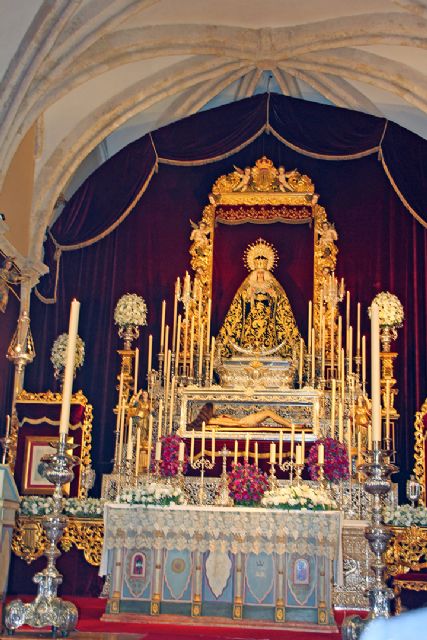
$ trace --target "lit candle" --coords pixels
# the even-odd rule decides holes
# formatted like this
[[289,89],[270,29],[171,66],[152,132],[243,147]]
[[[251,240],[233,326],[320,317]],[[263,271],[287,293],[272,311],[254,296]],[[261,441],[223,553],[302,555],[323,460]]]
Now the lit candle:
[[213,374],[214,362],[215,342],[215,337],[212,337],[211,345],[210,358],[209,380],[209,383],[212,384],[213,382]]
[[149,416],[148,423],[149,427],[148,432],[147,453],[147,468],[151,467],[150,466],[151,456],[152,445],[153,429],[153,417],[151,413]]
[[212,433],[212,463],[215,463],[216,451],[216,442],[215,435],[215,431],[213,428]]
[[202,427],[201,446],[201,456],[204,457],[205,444],[206,430],[206,425],[204,420],[202,423]]
[[193,463],[194,459],[194,454],[195,436],[195,430],[193,429],[191,433],[190,444],[190,463]]
[[62,394],[62,401],[60,419],[59,434],[64,437],[67,435],[69,427],[70,409],[72,394],[72,389],[74,374],[74,369],[77,335],[80,305],[81,303],[74,299],[71,304],[66,355],[66,362],[64,374],[64,380]]
[[281,465],[283,460],[283,430],[280,430],[279,435],[279,465]]
[[135,348],[135,352],[134,381],[134,394],[138,393],[137,392],[138,384],[139,362],[139,348]]
[[318,464],[320,465],[324,465],[324,444],[322,443],[321,442],[318,446]]
[[247,432],[246,436],[245,449],[245,460],[248,461],[249,459],[249,435]]
[[300,342],[299,361],[299,386],[302,387],[303,369],[303,347],[304,343],[303,338],[300,338]]
[[155,450],[155,459],[157,462],[161,461],[162,457],[162,443],[161,441],[157,441],[156,443]]
[[236,465],[238,461],[238,442],[236,439],[234,442],[234,464]]
[[381,410],[380,387],[380,348],[379,325],[379,310],[376,303],[372,303],[371,308],[371,385],[372,407],[372,435],[375,443],[381,442]]
[[160,439],[162,435],[162,427],[163,407],[163,399],[159,399],[158,419],[158,420],[157,440],[161,440]]
[[270,459],[269,457],[270,464],[275,464],[276,462],[276,444],[273,442],[271,442],[270,445]]
[[306,460],[305,459],[305,432],[303,429],[301,439],[301,443],[302,461]]
[[129,418],[128,427],[128,432],[127,449],[126,458],[128,461],[132,460],[133,455],[132,438],[132,418]]
[[360,357],[361,335],[361,305],[359,301],[357,304],[357,323],[356,344],[356,353],[357,357]]
[[254,445],[254,460],[255,466],[258,466],[258,442],[256,441]]
[[148,359],[147,370],[147,374],[151,374],[150,373],[152,369],[152,359],[153,341],[153,337],[150,333],[148,341]]
[[185,448],[185,444],[182,440],[179,444],[178,460],[179,462],[183,462],[184,460]]
[[195,317],[193,314],[191,319],[190,340],[190,358],[189,373],[190,377],[194,377],[194,335],[195,321]]
[[310,355],[312,346],[311,344],[312,336],[311,332],[312,326],[312,302],[310,299],[309,303],[308,312],[308,352]]
[[342,401],[344,404],[345,398],[345,358],[344,347],[343,349],[342,347],[340,356],[341,364],[341,395]]
[[166,306],[166,302],[164,299],[162,302],[161,319],[161,323],[160,342],[160,346],[159,353],[163,352],[164,344],[165,320]]
[[296,448],[296,458],[295,462],[297,465],[301,465],[302,463],[302,454],[301,445],[297,445]]

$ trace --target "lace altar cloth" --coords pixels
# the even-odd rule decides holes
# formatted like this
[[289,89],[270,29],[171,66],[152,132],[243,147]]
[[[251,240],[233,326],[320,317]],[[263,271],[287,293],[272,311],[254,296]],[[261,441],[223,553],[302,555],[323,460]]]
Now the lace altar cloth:
[[188,506],[148,507],[108,503],[104,512],[104,560],[109,550],[116,548],[136,549],[147,548],[159,549],[243,553],[295,553],[324,556],[331,560],[338,560],[339,567],[341,531],[341,513],[337,511],[322,512],[318,511],[290,511],[247,507],[233,508]]

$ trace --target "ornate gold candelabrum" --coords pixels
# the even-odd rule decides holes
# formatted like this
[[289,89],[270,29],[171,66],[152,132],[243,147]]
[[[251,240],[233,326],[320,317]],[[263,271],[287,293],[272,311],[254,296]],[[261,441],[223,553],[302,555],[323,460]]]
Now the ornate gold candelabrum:
[[288,460],[284,461],[278,463],[277,465],[281,471],[285,472],[289,472],[290,476],[290,481],[293,482],[294,472],[296,468],[296,465],[294,461],[294,457],[291,453]]
[[297,486],[301,484],[302,482],[302,474],[304,467],[304,463],[296,463],[294,464],[295,472],[295,479],[291,479],[293,483],[294,481]]
[[399,469],[389,462],[389,452],[380,449],[380,443],[376,442],[373,450],[365,452],[366,462],[358,467],[366,477],[364,488],[372,497],[371,522],[365,530],[365,535],[375,559],[371,565],[374,575],[374,584],[366,592],[369,603],[369,615],[365,620],[357,616],[350,616],[345,619],[342,628],[342,640],[358,640],[368,622],[373,619],[379,617],[389,618],[391,614],[390,609],[390,603],[394,597],[393,590],[387,586],[384,578],[386,566],[384,559],[384,554],[391,535],[389,527],[385,526],[382,520],[382,507],[381,498],[387,494],[391,488],[390,476]]
[[203,455],[203,450],[200,457],[196,460],[190,463],[192,469],[196,470],[200,470],[200,479],[198,497],[198,501],[199,505],[203,505],[206,500],[206,494],[204,486],[204,480],[205,470],[211,470],[214,466],[214,462],[208,458]]
[[270,467],[269,472],[269,477],[268,481],[269,485],[269,490],[274,492],[277,488],[278,484],[277,478],[275,472],[275,462],[270,461],[269,464]]
[[228,477],[226,467],[227,457],[230,453],[224,445],[220,453],[222,460],[222,472],[220,477],[218,494],[215,499],[215,504],[218,506],[227,506],[225,507],[233,506],[233,501],[229,494],[228,483]]
[[37,628],[51,626],[53,635],[59,631],[64,638],[69,632],[75,629],[78,618],[77,609],[73,603],[63,600],[57,596],[57,590],[62,581],[62,576],[56,568],[56,560],[60,554],[57,545],[69,520],[63,513],[63,497],[62,486],[72,481],[74,474],[71,468],[78,462],[78,458],[68,454],[67,450],[76,446],[66,442],[66,436],[61,435],[59,441],[50,443],[51,448],[56,449],[56,453],[42,457],[44,475],[55,487],[53,498],[53,508],[51,513],[43,517],[42,523],[48,543],[44,554],[47,558],[47,564],[44,570],[35,574],[33,580],[38,586],[37,596],[33,602],[24,604],[21,600],[14,600],[6,606],[5,615],[5,625],[9,633],[13,633],[17,629],[25,624]]

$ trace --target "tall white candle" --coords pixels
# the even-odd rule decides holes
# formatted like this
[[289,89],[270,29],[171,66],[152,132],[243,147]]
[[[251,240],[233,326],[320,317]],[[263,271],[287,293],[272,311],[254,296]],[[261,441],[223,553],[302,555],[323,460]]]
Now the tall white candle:
[[334,378],[332,381],[331,408],[331,438],[335,438],[335,420],[336,398],[336,381]]
[[164,348],[164,368],[166,365],[166,360],[169,347],[169,325],[166,325],[165,329]]
[[356,331],[357,329],[356,338],[356,353],[357,357],[360,357],[361,339],[361,304],[359,301],[357,304],[357,326]]
[[362,338],[362,382],[364,386],[366,382],[366,337],[365,334]]
[[187,374],[186,368],[187,368],[188,346],[188,310],[187,308],[185,312],[184,327],[184,338],[183,359],[183,375],[186,376]]
[[343,411],[343,405],[341,401],[340,401],[338,405],[338,438],[340,442],[343,442],[344,436],[344,432]]
[[249,435],[247,432],[246,436],[245,449],[245,460],[248,461],[249,461]]
[[195,321],[195,317],[193,314],[191,319],[190,340],[190,354],[189,373],[190,377],[194,377],[194,335]]
[[151,373],[152,367],[152,361],[153,341],[153,337],[150,333],[148,341],[148,357],[147,370],[147,374]]
[[74,374],[74,367],[79,316],[80,304],[77,300],[73,300],[71,304],[69,323],[68,337],[66,353],[66,363],[65,367],[60,420],[59,434],[65,437],[68,432],[70,415],[70,407],[72,395],[72,389]]
[[319,465],[323,465],[324,463],[324,444],[322,443],[321,442],[318,446],[318,463]]
[[295,426],[292,422],[291,433],[291,437],[290,452],[290,456],[292,462],[294,454],[295,438]]
[[215,463],[216,451],[216,444],[215,435],[215,431],[213,428],[212,433],[211,443],[212,451],[212,463]]
[[303,347],[304,343],[303,338],[300,338],[299,362],[299,386],[302,387],[303,371]]
[[198,356],[199,354],[198,363],[198,374],[199,378],[201,378],[203,374],[203,350],[204,330],[204,326],[202,323],[201,326],[199,337],[199,349]]
[[160,342],[160,346],[159,353],[163,352],[164,344],[165,320],[166,306],[166,302],[164,299],[162,302],[161,319],[161,323]]
[[162,443],[161,441],[157,441],[156,443],[155,452],[155,460],[157,461],[161,461],[162,457]]
[[372,432],[373,440],[377,443],[381,441],[381,418],[380,377],[380,344],[379,321],[379,310],[376,303],[372,303],[371,308],[371,386],[372,408]]
[[178,460],[179,462],[183,462],[184,460],[185,448],[185,444],[182,440],[179,444]]
[[132,444],[133,446],[132,437],[132,418],[129,418],[128,427],[128,432],[127,449],[126,458],[128,461],[132,460],[133,454],[133,449]]
[[207,320],[206,331],[206,351],[207,355],[209,353],[210,343],[211,320],[212,302],[211,297],[210,299],[209,297],[208,304]]
[[348,371],[351,376],[352,373],[352,369],[353,349],[353,328],[354,327],[350,326],[348,332],[349,339],[348,350]]
[[181,344],[181,328],[182,318],[180,313],[178,316],[177,327],[176,338],[175,365],[175,371],[178,372],[179,370],[180,344]]
[[193,429],[191,433],[190,444],[190,463],[193,463],[194,459],[194,454],[195,436],[195,430]]
[[205,446],[206,430],[206,424],[204,420],[202,423],[201,448],[201,450],[200,452],[202,457],[204,457]]
[[238,442],[236,439],[234,442],[234,464],[237,464],[238,460]]
[[301,442],[302,460],[304,463],[305,457],[305,432],[303,429],[302,433]]
[[276,444],[273,442],[271,442],[270,445],[270,459],[269,457],[270,464],[275,464],[276,462]]
[[138,384],[139,362],[139,348],[135,348],[135,356],[134,377],[134,394],[138,393],[137,392]]
[[180,293],[180,279],[178,276],[175,286],[174,304],[173,315],[173,320],[172,343],[172,348],[176,347],[175,346],[176,338],[176,333],[177,313],[178,297]]
[[149,427],[148,432],[147,454],[147,465],[148,469],[150,467],[151,457],[152,444],[153,430],[153,417],[150,413],[148,423]]
[[254,445],[254,460],[255,466],[258,466],[258,442],[256,441]]
[[159,440],[162,436],[162,428],[163,408],[163,401],[161,398],[159,401],[158,417],[158,421],[157,440]]
[[140,425],[138,425],[136,433],[136,441],[135,462],[135,475],[138,476],[139,472],[140,449],[141,429]]
[[282,464],[283,458],[283,430],[280,430],[279,435],[279,465]]
[[209,380],[209,383],[212,384],[213,382],[213,373],[214,363],[215,343],[215,337],[212,337],[211,345],[210,358]]
[[341,362],[340,358],[342,343],[342,318],[340,314],[338,317],[337,345],[337,357],[338,373],[337,377],[340,378],[341,368]]
[[171,386],[170,406],[169,411],[169,434],[173,433],[172,432],[173,424],[174,406],[175,392],[176,380],[175,376],[173,376]]
[[302,452],[301,445],[297,445],[296,448],[296,457],[295,462],[297,465],[302,464]]

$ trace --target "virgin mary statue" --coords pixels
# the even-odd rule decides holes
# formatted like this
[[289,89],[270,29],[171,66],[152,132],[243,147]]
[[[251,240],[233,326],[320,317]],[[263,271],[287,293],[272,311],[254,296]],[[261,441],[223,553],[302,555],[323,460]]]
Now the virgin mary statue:
[[245,252],[244,263],[250,272],[235,294],[219,334],[222,347],[222,356],[227,357],[237,354],[268,356],[277,354],[285,358],[291,358],[294,350],[299,345],[300,335],[288,298],[283,288],[271,272],[276,264],[278,257],[275,248],[260,237],[256,242],[248,246]]

